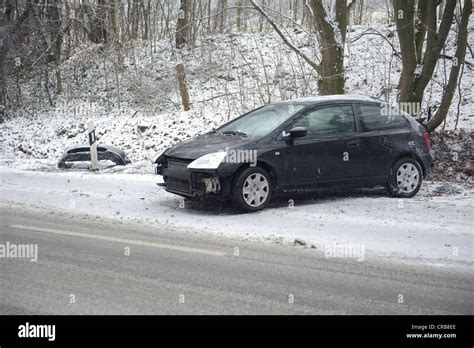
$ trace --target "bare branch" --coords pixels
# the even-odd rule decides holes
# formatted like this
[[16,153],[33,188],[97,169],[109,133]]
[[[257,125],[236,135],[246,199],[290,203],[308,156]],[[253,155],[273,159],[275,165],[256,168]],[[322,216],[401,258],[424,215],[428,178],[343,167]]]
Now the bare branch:
[[307,63],[321,75],[321,70],[319,65],[312,60],[307,56],[299,49],[290,42],[281,31],[275,23],[270,17],[263,9],[260,5],[259,5],[253,0],[249,0],[254,7],[265,19],[272,27],[286,45],[293,51],[298,55]]

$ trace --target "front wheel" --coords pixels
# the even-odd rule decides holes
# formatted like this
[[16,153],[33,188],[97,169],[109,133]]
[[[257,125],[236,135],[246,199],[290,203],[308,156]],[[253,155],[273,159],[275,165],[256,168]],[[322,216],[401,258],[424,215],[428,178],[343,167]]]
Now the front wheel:
[[423,178],[423,173],[420,164],[415,160],[411,158],[403,158],[395,163],[391,169],[388,178],[387,189],[393,197],[404,198],[410,198],[417,194],[421,187]]
[[235,181],[235,185],[233,188],[232,197],[232,201],[239,210],[246,212],[254,212],[265,208],[271,200],[272,194],[272,183],[269,174],[264,169],[257,167],[251,167],[242,171]]

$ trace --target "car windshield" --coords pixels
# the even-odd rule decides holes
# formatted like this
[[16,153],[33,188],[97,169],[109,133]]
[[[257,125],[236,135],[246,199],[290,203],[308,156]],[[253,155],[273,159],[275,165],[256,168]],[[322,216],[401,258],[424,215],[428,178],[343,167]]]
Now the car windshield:
[[268,105],[251,112],[225,125],[217,130],[216,132],[237,135],[245,135],[258,137],[259,136],[264,136],[272,131],[283,123],[296,113],[306,106],[302,104],[278,104],[274,105]]

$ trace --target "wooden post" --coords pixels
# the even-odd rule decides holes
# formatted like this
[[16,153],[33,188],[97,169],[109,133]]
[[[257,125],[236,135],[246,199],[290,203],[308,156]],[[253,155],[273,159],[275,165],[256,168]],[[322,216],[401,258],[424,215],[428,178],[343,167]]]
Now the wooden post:
[[183,64],[179,63],[181,64],[176,65],[177,76],[178,78],[179,88],[182,100],[183,107],[184,111],[189,111],[190,109],[190,100],[187,86],[186,81],[186,75],[185,70]]

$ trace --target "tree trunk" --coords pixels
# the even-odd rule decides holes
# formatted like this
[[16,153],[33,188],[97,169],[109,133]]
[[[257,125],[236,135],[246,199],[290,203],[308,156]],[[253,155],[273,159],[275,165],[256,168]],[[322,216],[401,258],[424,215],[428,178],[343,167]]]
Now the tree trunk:
[[[121,94],[120,85],[119,66],[119,62],[117,62],[114,64],[116,88],[117,95],[116,93],[117,99],[117,108],[119,111],[120,113],[121,107]],[[117,60],[119,59],[117,55]]]
[[209,35],[212,31],[211,19],[212,5],[212,1],[210,0],[208,0],[207,9],[207,32]]
[[131,34],[130,36],[132,40],[136,40],[138,37],[139,17],[139,13],[140,9],[138,0],[132,0],[132,6],[130,22],[131,22]]
[[236,21],[237,31],[241,32],[241,23],[242,7],[241,9],[242,4],[242,0],[239,0],[237,4],[238,8],[237,7]]
[[117,57],[117,63],[120,68],[123,64],[123,60],[124,60],[122,52],[122,48],[121,39],[119,35],[119,31],[117,27],[116,14],[116,0],[109,0],[109,30],[112,35],[112,39],[115,49]]
[[5,9],[4,11],[0,11],[0,28],[3,28],[0,31],[0,119],[4,112],[4,111],[7,106],[7,100],[6,77],[6,71],[7,63],[6,65],[7,56],[10,46],[10,39],[11,37],[10,32],[12,17],[13,10],[13,6],[10,1],[6,1],[6,3],[4,3]]
[[336,0],[336,17],[340,19],[337,26],[332,21],[328,20],[328,16],[321,0],[311,0],[310,3],[314,17],[313,19],[320,46],[321,57],[320,70],[320,78],[318,82],[319,93],[323,95],[338,94],[344,94],[344,41],[346,33],[347,21],[347,9],[345,0]]
[[141,5],[143,17],[143,26],[142,39],[144,40],[148,40],[149,36],[150,27],[149,22],[150,24],[151,7],[150,0],[148,2],[146,6],[143,0],[141,0]]
[[418,3],[417,14],[418,19],[415,24],[415,36],[416,54],[417,64],[421,64],[422,58],[422,52],[424,41],[428,27],[427,22],[429,5],[428,1],[422,1]]
[[359,3],[359,9],[358,20],[357,24],[361,25],[363,20],[364,6],[364,0],[360,0]]
[[[265,20],[264,18],[260,18],[259,24],[258,27],[258,31],[261,32],[263,31],[263,27]],[[261,0],[262,5],[265,6],[266,4],[265,5],[265,0]]]
[[59,94],[62,92],[61,64],[61,50],[62,44],[61,21],[61,3],[57,0],[52,0],[48,8],[48,13],[51,20],[51,40],[53,44],[53,52],[55,63],[56,69],[55,73],[56,83],[56,93]]
[[[427,124],[427,128],[429,132],[433,131],[441,124],[445,121],[450,106],[453,98],[458,81],[459,72],[461,66],[464,62],[466,52],[468,31],[467,28],[472,8],[472,4],[471,0],[464,0],[464,5],[462,10],[461,19],[459,26],[457,41],[457,47],[455,55],[453,59],[453,65],[450,74],[448,85],[443,95],[442,101],[437,113]],[[445,7],[449,7],[447,3]]]
[[338,24],[338,28],[340,32],[342,39],[343,46],[346,40],[346,36],[348,20],[348,8],[346,4],[346,0],[336,0],[335,17],[336,21]]
[[6,39],[2,36],[0,39],[0,115],[4,113],[3,112],[7,105],[6,100],[7,102],[6,95],[6,79],[5,64],[7,49],[8,47],[6,43]]
[[443,16],[442,15],[443,13],[446,0],[439,0],[438,3],[439,1],[438,9],[439,13],[438,16],[439,18]]
[[414,92],[412,88],[413,78],[416,68],[416,56],[415,41],[414,18],[414,0],[394,0],[395,20],[397,28],[402,58],[402,70],[399,82],[400,98],[400,102],[414,101]]
[[222,3],[222,12],[220,15],[220,19],[219,32],[222,33],[224,32],[224,29],[226,21],[226,16],[227,0],[221,0],[218,2]]
[[[438,31],[437,26],[436,1],[429,1],[419,0],[417,16],[415,21],[415,0],[394,0],[395,18],[400,45],[402,60],[402,73],[399,82],[399,101],[403,103],[414,103],[421,104],[425,88],[431,79],[441,51],[444,46],[452,23],[456,1],[447,2]],[[427,33],[426,51],[422,53],[423,42]],[[415,22],[418,27],[421,31],[415,31]],[[421,22],[425,23],[426,29],[423,28]],[[418,108],[412,108],[412,110],[418,110]]]
[[113,35],[113,39],[116,40],[118,39],[117,35],[118,33],[117,29],[116,16],[116,0],[109,0],[109,30],[112,34]]
[[98,12],[97,21],[96,19],[97,26],[98,38],[99,42],[106,42],[107,38],[107,32],[105,24],[106,18],[106,7],[105,0],[98,0]]
[[176,41],[176,48],[181,48],[187,44],[190,45],[190,36],[189,13],[189,0],[181,0],[177,24],[176,35],[175,39]]
[[[82,4],[84,11],[87,16],[87,21],[89,24],[89,30],[87,33],[90,41],[94,43],[100,43],[101,41],[101,32],[98,19],[96,15],[94,14],[90,4],[88,0],[84,0]],[[84,26],[85,24],[87,22],[84,22]]]
[[430,2],[429,17],[430,24],[429,25],[427,37],[427,47],[422,62],[422,70],[420,75],[416,75],[414,83],[415,94],[418,101],[421,101],[426,87],[431,79],[440,55],[446,41],[453,21],[456,4],[456,1],[451,1],[444,7],[444,11],[438,32],[436,32],[437,23],[436,8],[435,2]]
[[[292,18],[294,22],[297,22],[298,18],[298,0],[292,0],[291,5],[292,3]],[[304,2],[303,5],[304,7]]]

